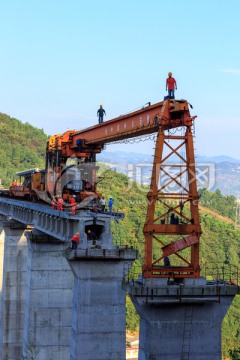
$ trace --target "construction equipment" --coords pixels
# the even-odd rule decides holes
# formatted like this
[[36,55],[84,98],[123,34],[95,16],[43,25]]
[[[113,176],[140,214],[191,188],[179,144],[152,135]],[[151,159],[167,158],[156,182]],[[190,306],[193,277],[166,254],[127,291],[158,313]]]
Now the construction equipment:
[[[199,277],[200,273],[199,262],[199,242],[201,231],[199,219],[198,200],[192,130],[192,126],[196,116],[190,116],[188,101],[168,99],[164,101],[144,107],[138,110],[80,131],[69,130],[64,133],[52,136],[47,143],[46,156],[46,168],[42,171],[38,186],[29,185],[31,191],[19,191],[19,184],[13,185],[11,194],[21,196],[35,194],[40,198],[46,193],[51,200],[59,193],[65,201],[70,202],[73,196],[82,203],[84,207],[89,207],[91,202],[99,197],[96,187],[96,179],[98,167],[96,163],[96,155],[102,151],[105,145],[114,142],[155,133],[157,135],[150,188],[146,198],[148,202],[146,219],[143,231],[145,238],[145,249],[143,271],[143,277],[147,278],[158,277],[172,277],[176,278],[189,277]],[[176,257],[179,264],[171,261],[168,266],[164,265],[164,257]],[[30,171],[20,173],[25,176],[25,184],[34,176]]]
[[[96,191],[96,175],[97,167],[95,166],[96,154],[101,152],[105,144],[148,134],[157,133],[156,144],[150,189],[147,196],[148,201],[146,221],[143,230],[145,237],[145,253],[143,271],[143,277],[196,277],[200,276],[199,257],[199,242],[201,231],[199,219],[198,200],[192,130],[192,126],[196,116],[191,116],[188,102],[184,100],[171,100],[161,102],[95,126],[79,131],[68,131],[61,135],[52,136],[47,144],[46,171],[59,175],[69,159],[75,157],[81,165],[88,164],[90,171],[88,171],[88,179],[91,184],[91,191]],[[179,260],[182,266],[165,266],[161,265],[162,258],[174,254]],[[183,134],[176,135],[175,131],[180,129],[185,130]],[[178,253],[183,250],[187,253],[183,256]],[[169,160],[174,156],[174,164]],[[185,249],[190,247],[190,255]],[[170,151],[166,156],[166,148]],[[175,170],[175,175],[170,171]],[[175,163],[178,157],[179,163]],[[182,180],[185,176],[184,185]],[[164,177],[165,183],[161,182]]]

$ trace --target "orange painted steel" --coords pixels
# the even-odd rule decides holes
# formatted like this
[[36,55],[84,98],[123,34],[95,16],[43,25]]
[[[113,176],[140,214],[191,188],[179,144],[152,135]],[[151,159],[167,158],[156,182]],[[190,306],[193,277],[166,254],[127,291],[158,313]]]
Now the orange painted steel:
[[199,238],[194,234],[192,236],[192,234],[184,238],[178,240],[167,245],[163,247],[162,248],[163,253],[164,257],[168,256],[182,250],[195,244],[199,242]]
[[48,140],[47,151],[61,151],[65,156],[69,157],[73,155],[78,156],[86,156],[90,153],[96,153],[100,152],[105,144],[121,140],[149,134],[158,132],[160,124],[165,129],[174,128],[178,126],[187,125],[191,126],[192,124],[193,117],[190,116],[188,103],[184,100],[179,101],[171,100],[168,100],[154,104],[137,111],[121,116],[98,125],[96,125],[80,131],[70,130],[62,134],[54,135]]
[[[61,161],[65,162],[69,157],[74,156],[87,163],[95,162],[97,153],[101,152],[105,144],[148,134],[157,133],[157,137],[150,189],[147,196],[148,200],[147,214],[143,231],[145,238],[145,253],[143,269],[143,276],[147,278],[156,277],[200,277],[199,256],[199,242],[201,231],[199,219],[198,201],[192,131],[193,122],[196,117],[190,115],[189,106],[187,100],[167,100],[141,109],[80,131],[70,130],[62,134],[54,135],[49,139],[47,147],[47,158],[46,169],[50,168],[57,173],[61,170]],[[176,256],[185,266],[162,266],[160,262],[167,254]],[[158,256],[153,252],[154,242],[163,244],[163,255]],[[183,240],[171,241],[167,244],[165,238],[161,236],[174,236],[176,235],[187,235]],[[177,253],[189,246],[191,250],[190,260]],[[179,219],[179,223],[172,223],[166,220],[172,212]],[[180,159],[181,165],[168,163],[173,154]],[[185,133],[181,135],[171,134],[170,131],[178,128],[185,129]],[[174,183],[180,188],[179,192],[171,192],[166,189]],[[156,206],[159,202],[165,210],[162,214],[156,213]],[[171,175],[168,170],[169,165],[180,172],[176,175]],[[162,177],[168,177],[168,182],[159,187],[159,182]],[[183,185],[181,180],[182,176],[187,176],[187,184]],[[91,177],[95,178],[97,168],[93,168]],[[183,212],[183,208],[189,205],[189,214]],[[170,155],[165,155],[164,148],[170,150]],[[185,148],[185,155],[180,154],[181,148]],[[171,143],[175,141],[179,143],[175,148]],[[91,191],[96,191],[95,186]]]
[[[201,233],[201,229],[199,217],[198,202],[199,197],[197,191],[195,164],[192,132],[190,123],[186,123],[183,127],[185,134],[181,136],[171,135],[165,131],[165,126],[160,125],[157,137],[151,181],[150,190],[147,195],[148,201],[147,215],[143,231],[145,238],[145,256],[143,268],[143,276],[147,278],[158,277],[172,277],[176,278],[187,277],[200,277],[199,254],[199,241]],[[174,254],[185,264],[182,266],[165,266],[160,263],[165,257]],[[179,171],[173,175],[169,172],[168,167],[171,168],[172,164],[168,163],[173,155],[178,158],[180,164],[173,164],[174,172]],[[166,242],[166,236],[181,235],[189,235],[181,240]],[[184,256],[180,256],[178,252],[188,247],[191,249],[190,260]],[[154,243],[161,243],[163,254],[157,254],[153,251],[154,247]],[[178,191],[172,192],[168,191],[168,187],[174,185],[178,187]],[[155,210],[158,203],[161,203],[163,209],[161,214]],[[187,177],[187,183],[184,185],[181,179],[183,175]],[[161,185],[160,182],[163,177],[167,178],[166,183]],[[189,209],[187,213],[183,213],[183,209],[188,205]],[[164,155],[165,147],[170,151],[168,155]],[[178,143],[176,147],[170,144],[169,141]],[[180,154],[180,150],[184,150],[184,155]],[[169,214],[173,219],[169,220]]]

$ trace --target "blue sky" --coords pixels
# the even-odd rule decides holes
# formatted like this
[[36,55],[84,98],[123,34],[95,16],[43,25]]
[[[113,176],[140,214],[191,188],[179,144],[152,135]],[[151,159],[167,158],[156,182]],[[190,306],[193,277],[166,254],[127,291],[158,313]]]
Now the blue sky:
[[[196,152],[203,155],[227,155],[240,159],[239,135],[240,131],[240,21],[240,0],[174,0],[170,2],[159,0],[84,1],[80,0],[10,0],[2,1],[0,2],[1,20],[0,24],[1,64],[0,111],[18,119],[43,129],[48,134],[62,133],[68,129],[81,129],[97,123],[96,112],[101,103],[107,112],[106,120],[140,107],[148,101],[154,103],[162,100],[166,94],[165,83],[168,71],[172,72],[178,83],[176,98],[186,98],[193,106],[192,115],[198,115],[196,122]],[[152,153],[153,144],[148,142],[143,145],[113,145],[106,148],[110,151],[120,150]]]

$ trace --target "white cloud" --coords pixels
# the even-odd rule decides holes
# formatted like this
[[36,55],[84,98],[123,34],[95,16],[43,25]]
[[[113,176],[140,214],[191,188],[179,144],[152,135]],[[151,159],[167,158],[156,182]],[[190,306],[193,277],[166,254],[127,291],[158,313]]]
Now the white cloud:
[[228,67],[230,68],[225,68],[220,70],[220,72],[232,74],[236,75],[240,75],[240,69],[234,68],[232,68]]

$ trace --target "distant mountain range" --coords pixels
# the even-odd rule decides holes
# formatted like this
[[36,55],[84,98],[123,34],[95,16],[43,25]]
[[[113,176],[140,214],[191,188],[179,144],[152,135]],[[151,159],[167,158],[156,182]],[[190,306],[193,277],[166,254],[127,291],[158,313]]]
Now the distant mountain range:
[[[229,195],[234,195],[240,199],[240,160],[224,155],[207,157],[209,156],[196,155],[196,169],[198,176],[198,186],[202,188],[204,187],[211,191],[218,189],[224,194]],[[109,152],[105,151],[98,155],[98,161],[108,164],[113,169],[126,175],[133,180],[140,182],[145,185],[148,185],[150,180],[153,159],[152,155],[130,152],[132,153],[122,152]],[[171,156],[171,164],[180,159],[175,156]]]
[[240,160],[227,156],[222,155],[218,156],[207,157],[207,156],[196,155],[196,161],[199,162],[212,162],[216,163],[216,164],[229,162],[230,163],[240,164]]
[[[126,162],[124,163],[130,162],[134,163],[139,162],[151,162],[153,158],[153,155],[152,155],[141,153],[129,152],[131,153],[123,152],[111,152],[103,151],[102,153],[98,155],[98,160],[101,161],[108,161],[113,162],[113,160],[120,163],[121,162]],[[201,162],[208,163],[212,162],[217,164],[227,162],[236,164],[240,164],[240,160],[227,156],[224,155],[208,157],[209,156],[204,156],[197,154],[195,156],[196,158],[196,162]]]

